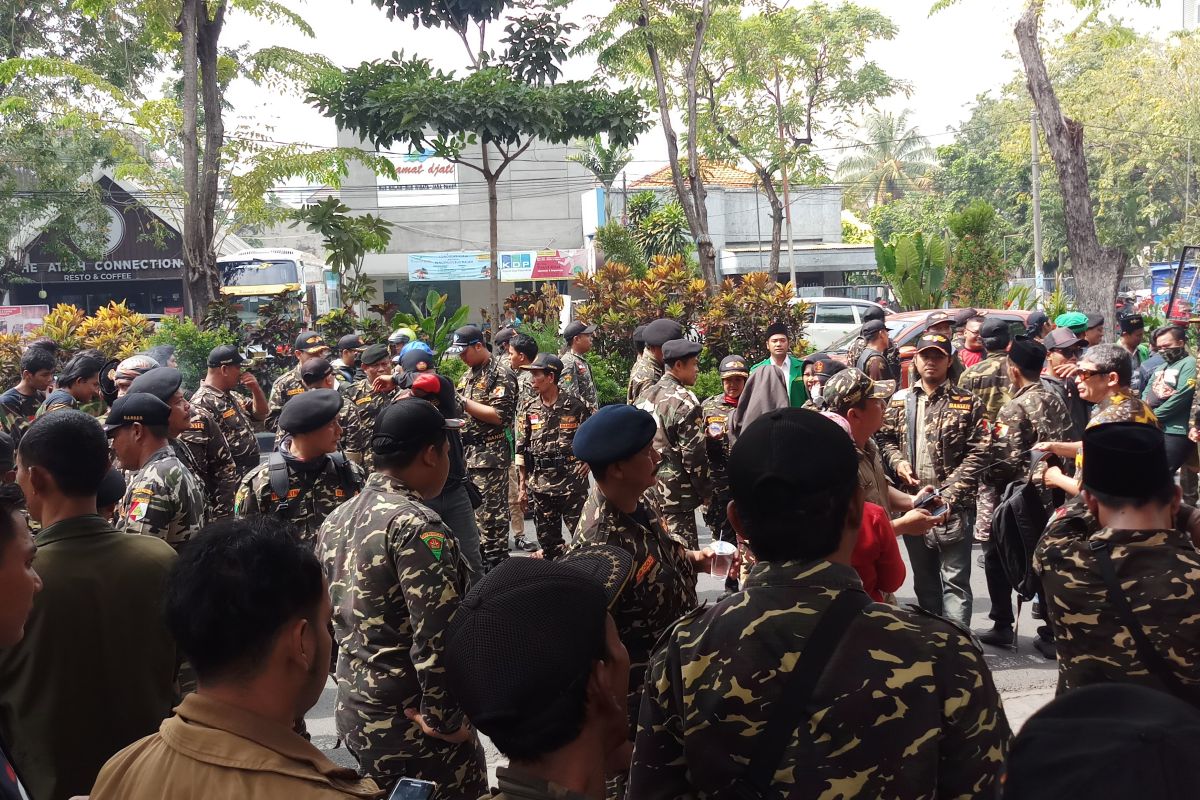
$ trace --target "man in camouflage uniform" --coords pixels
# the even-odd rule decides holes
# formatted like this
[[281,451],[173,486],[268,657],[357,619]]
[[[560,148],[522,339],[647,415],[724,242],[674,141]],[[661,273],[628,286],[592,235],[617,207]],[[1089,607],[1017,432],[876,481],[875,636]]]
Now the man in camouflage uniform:
[[369,474],[373,469],[373,458],[369,440],[379,414],[386,405],[392,402],[396,394],[395,383],[390,381],[383,387],[385,391],[375,391],[374,384],[376,378],[390,376],[392,365],[388,347],[384,344],[375,344],[364,349],[361,358],[361,367],[366,377],[350,385],[345,392],[347,402],[355,408],[360,422],[356,439],[351,449],[361,453],[364,471]]
[[[988,318],[982,323],[981,334],[987,355],[983,360],[966,369],[958,382],[959,386],[977,396],[983,403],[985,416],[989,423],[994,423],[1001,409],[1011,398],[1012,390],[1007,377],[1007,350],[1011,338],[1007,321],[997,318]],[[977,541],[986,542],[990,539],[992,515],[998,498],[996,487],[986,484],[980,484],[975,514],[974,536]]]
[[[640,704],[647,665],[658,639],[674,621],[697,605],[696,572],[708,568],[713,550],[691,551],[680,538],[667,532],[648,489],[654,484],[659,457],[654,444],[657,426],[651,414],[626,404],[601,407],[577,432],[572,446],[576,457],[588,464],[595,481],[583,510],[569,553],[578,552],[599,544],[623,549],[632,555],[634,575],[611,610],[621,640],[628,651],[631,667],[629,690],[630,738],[636,730],[637,710]],[[609,781],[609,798],[623,795],[624,780]]]
[[475,511],[481,539],[481,555],[485,572],[509,555],[508,536],[508,472],[513,458],[505,430],[512,427],[518,398],[517,381],[511,370],[501,365],[487,349],[482,332],[477,326],[469,325],[455,331],[448,354],[458,354],[469,368],[457,384],[461,402],[467,417],[462,436],[470,479],[482,497],[482,503]]
[[336,730],[360,764],[362,774],[389,788],[402,776],[436,782],[436,800],[477,798],[488,790],[483,749],[447,688],[443,650],[446,629],[467,587],[467,568],[453,533],[423,501],[441,493],[450,462],[445,428],[450,424],[429,402],[411,397],[389,405],[380,413],[372,442],[377,470],[370,476],[362,493],[329,516],[319,533],[319,552],[330,588],[335,639],[338,644]]
[[338,416],[345,399],[334,389],[314,389],[290,400],[279,419],[280,431],[290,436],[286,452],[276,451],[270,454],[268,461],[248,473],[242,480],[235,498],[234,513],[238,515],[269,514],[284,518],[297,528],[302,541],[315,547],[317,530],[331,512],[359,492],[365,480],[361,468],[338,451],[342,431]]
[[143,392],[153,395],[171,407],[168,435],[175,453],[197,479],[205,492],[210,521],[232,515],[234,497],[238,483],[237,468],[220,427],[208,412],[189,403],[182,390],[182,374],[177,368],[161,367],[149,371],[132,381],[129,392]]
[[[729,416],[736,407],[749,375],[747,362],[741,355],[729,355],[721,360],[718,370],[722,383],[723,392],[706,399],[701,406],[701,423],[703,428],[713,490],[705,515],[706,523],[713,532],[713,538],[731,542],[735,542],[735,535],[728,521],[726,510],[729,499],[729,485],[726,465],[729,453],[728,430]],[[726,589],[736,589],[737,579],[727,578]]]
[[[849,561],[862,517],[862,495],[856,481],[857,459],[852,442],[838,426],[812,411],[780,408],[757,419],[738,438],[729,460],[736,527],[759,556],[742,591],[686,616],[667,631],[651,660],[640,714],[628,795],[639,800],[760,795],[746,781],[751,773],[765,774],[769,792],[783,798],[877,798],[986,797],[994,794],[1011,736],[999,696],[979,649],[959,627],[918,610],[871,603]],[[798,712],[782,698],[801,667],[812,670],[814,691]],[[813,634],[828,613],[841,625],[830,641]],[[796,458],[804,452],[821,453],[821,458]]]
[[627,404],[636,404],[644,392],[661,378],[664,372],[662,350],[662,346],[668,341],[682,338],[683,334],[682,326],[670,319],[657,319],[643,327],[643,336],[645,345],[631,369],[627,394]]
[[555,560],[564,553],[563,525],[573,532],[577,526],[587,491],[587,467],[571,453],[571,443],[581,423],[591,415],[589,409],[577,395],[560,390],[558,384],[563,365],[560,359],[550,353],[540,353],[532,363],[520,367],[530,375],[537,399],[523,403],[518,411],[515,428],[516,444],[516,461],[519,471],[519,498],[523,506],[530,501],[542,557]]
[[598,396],[590,368],[585,357],[592,347],[592,338],[597,326],[575,321],[566,326],[563,333],[567,347],[561,358],[563,365],[563,373],[560,379],[560,389],[576,394],[593,413],[598,409]]
[[921,380],[909,388],[896,393],[886,409],[884,426],[877,436],[883,458],[907,492],[927,485],[939,490],[950,512],[946,522],[931,529],[924,537],[906,536],[904,540],[912,566],[915,592],[922,608],[932,613],[945,616],[965,626],[970,624],[972,599],[970,582],[971,538],[963,517],[971,509],[979,482],[990,461],[991,427],[979,397],[949,382],[950,344],[945,336],[925,334],[918,340],[914,362]]
[[295,368],[278,377],[272,385],[269,397],[266,425],[269,430],[277,430],[279,417],[285,404],[306,390],[301,371],[304,364],[311,358],[326,358],[331,351],[319,333],[311,331],[300,331],[295,342],[293,351],[298,363]]
[[493,354],[502,365],[511,369],[517,369],[511,364],[510,355],[510,343],[517,332],[513,327],[506,325],[497,332],[493,339]]
[[[244,358],[234,345],[222,345],[212,350],[208,356],[206,377],[191,397],[191,404],[208,412],[220,427],[235,463],[238,480],[259,464],[259,449],[253,426],[254,421],[264,421],[268,412],[266,397],[252,373],[243,370]],[[245,399],[231,390],[240,385],[250,389],[253,399],[252,406],[248,409]]]
[[710,474],[700,403],[689,387],[694,386],[698,373],[698,354],[702,348],[699,343],[676,338],[663,345],[664,361],[667,371],[655,385],[644,391],[636,406],[653,414],[658,426],[654,444],[662,460],[658,472],[655,490],[659,507],[668,532],[679,537],[693,550],[699,548],[695,511],[701,504],[711,502],[713,486]]
[[[349,459],[360,465],[364,462],[361,448],[369,436],[364,430],[357,408],[354,403],[344,402],[338,413],[338,422],[342,429],[342,437],[338,447]],[[308,360],[302,368],[301,373],[307,390],[322,389],[340,389],[336,376],[336,372],[332,364],[323,358],[314,358]],[[279,436],[276,443],[277,449],[286,450],[287,436]]]
[[[1045,460],[1031,470],[1032,452],[1036,442],[1066,438],[1070,425],[1069,413],[1059,397],[1041,383],[1040,376],[1046,357],[1046,349],[1039,341],[1019,335],[1012,343],[1007,359],[1007,379],[1014,396],[1001,410],[993,427],[993,460],[986,480],[997,497],[1011,481],[1029,480],[1043,488],[1043,501],[1048,512],[1054,505],[1050,490],[1044,485]],[[1004,647],[1011,647],[1016,642],[1011,597],[1013,589],[1004,570],[999,549],[993,540],[985,544],[985,571],[991,604],[989,616],[993,621],[993,628],[979,636],[984,643]],[[1039,639],[1050,640],[1048,629]]]
[[136,472],[130,479],[118,512],[118,527],[127,533],[151,535],[162,539],[178,550],[208,522],[208,516],[204,492],[199,483],[170,447],[167,436],[171,408],[158,398],[146,393],[130,393],[117,400],[106,419],[105,431],[112,440],[113,449],[124,468]]
[[1090,513],[1102,527],[1097,531],[1075,530],[1073,535],[1043,537],[1034,554],[1034,568],[1040,575],[1057,641],[1059,661],[1059,693],[1097,682],[1129,682],[1164,690],[1194,704],[1200,703],[1200,623],[1195,600],[1200,589],[1200,558],[1190,538],[1173,527],[1180,496],[1171,475],[1161,432],[1153,426],[1125,422],[1093,426],[1085,431],[1083,442],[1083,499]]

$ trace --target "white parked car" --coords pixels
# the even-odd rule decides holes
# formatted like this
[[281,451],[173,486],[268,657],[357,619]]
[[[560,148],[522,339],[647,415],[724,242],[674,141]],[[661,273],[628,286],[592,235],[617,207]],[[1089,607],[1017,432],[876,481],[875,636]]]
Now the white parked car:
[[[803,301],[810,306],[804,333],[805,337],[816,351],[822,351],[829,345],[852,331],[857,331],[863,323],[863,316],[869,308],[879,308],[878,304],[863,299],[831,297],[808,297],[793,299],[792,303]],[[885,315],[895,313],[884,307]]]

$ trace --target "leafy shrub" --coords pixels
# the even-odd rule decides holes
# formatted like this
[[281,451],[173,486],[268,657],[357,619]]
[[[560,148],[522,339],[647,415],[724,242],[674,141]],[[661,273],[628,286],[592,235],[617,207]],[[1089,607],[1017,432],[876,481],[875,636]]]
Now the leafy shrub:
[[186,317],[181,319],[173,318],[164,319],[149,340],[149,346],[164,345],[174,345],[175,355],[188,393],[196,388],[206,374],[208,353],[218,346],[238,343],[238,333],[235,329],[225,328],[206,330],[196,326],[191,319]]
[[77,331],[84,348],[95,348],[110,358],[125,358],[144,350],[151,331],[151,325],[146,318],[128,308],[123,300],[121,303],[113,302],[97,310],[94,316],[88,317],[80,324]]
[[24,339],[20,333],[1,333],[0,338],[0,380],[4,390],[16,384],[20,379],[20,358],[24,348]]
[[627,265],[635,277],[641,278],[645,277],[647,262],[643,250],[634,237],[633,231],[613,220],[598,228],[595,237],[596,245],[603,255],[605,262],[613,262]]
[[740,354],[754,364],[766,357],[766,328],[776,321],[786,322],[793,333],[793,353],[802,354],[808,345],[803,338],[803,328],[808,306],[805,302],[790,303],[793,293],[790,286],[772,282],[766,273],[752,273],[744,277],[740,284],[726,278],[717,294],[710,298],[697,320],[697,325],[703,332],[708,351],[715,362],[732,353]]
[[326,313],[315,321],[318,330],[332,347],[339,338],[354,333],[358,325],[358,320],[354,312],[346,308],[336,308]]
[[604,405],[625,402],[627,397],[628,377],[633,362],[618,354],[604,356],[595,351],[587,353],[585,358],[591,370],[593,380],[596,386],[599,404]]
[[86,313],[81,309],[71,304],[57,304],[43,320],[43,324],[33,331],[32,338],[48,337],[59,345],[62,357],[68,358],[82,347],[78,330],[86,318]]
[[723,393],[723,389],[720,376],[716,369],[704,370],[698,374],[697,381],[692,389],[696,396],[702,401],[715,395]]

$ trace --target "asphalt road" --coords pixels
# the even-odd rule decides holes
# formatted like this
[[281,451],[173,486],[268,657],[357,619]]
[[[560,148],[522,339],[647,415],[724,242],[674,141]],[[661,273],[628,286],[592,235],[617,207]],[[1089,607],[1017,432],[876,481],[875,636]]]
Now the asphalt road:
[[[1028,717],[1053,697],[1057,676],[1056,662],[1045,659],[1032,646],[1036,628],[1042,623],[1032,618],[1030,605],[1026,604],[1022,610],[1018,627],[1018,645],[1015,652],[984,646],[984,655],[996,685],[1002,696],[1011,727],[1016,732]],[[314,743],[335,761],[348,766],[356,766],[352,756],[343,747],[337,747],[334,711],[336,689],[330,680],[317,705],[305,717]],[[983,571],[973,556],[971,582],[974,595],[972,628],[978,633],[991,628],[991,622],[987,617],[990,606]],[[704,574],[699,577],[698,591],[701,602],[715,602],[723,590],[722,580]],[[897,593],[900,604],[916,603],[910,575]],[[494,780],[494,766],[504,763],[502,756],[485,740],[490,774]],[[701,522],[700,537],[702,545],[710,539],[709,533]],[[535,539],[531,523],[526,521],[526,537]],[[974,557],[981,555],[980,547],[976,544]],[[907,562],[906,549],[901,545],[901,552]]]

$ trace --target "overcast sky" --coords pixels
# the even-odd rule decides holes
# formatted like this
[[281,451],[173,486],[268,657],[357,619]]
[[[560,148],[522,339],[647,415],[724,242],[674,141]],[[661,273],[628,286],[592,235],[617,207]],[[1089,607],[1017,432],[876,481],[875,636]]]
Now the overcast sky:
[[[931,17],[927,16],[932,0],[858,0],[889,14],[900,30],[895,40],[876,44],[868,54],[892,75],[910,82],[914,89],[910,97],[895,97],[879,104],[888,111],[911,110],[910,119],[936,146],[950,140],[950,130],[966,118],[971,101],[979,94],[1002,86],[1019,67],[1011,28],[1023,3],[1018,0],[959,0],[958,5]],[[410,24],[388,21],[384,13],[367,0],[283,0],[308,20],[317,34],[315,41],[281,26],[265,25],[236,12],[230,17],[222,41],[231,46],[245,41],[254,48],[274,44],[319,52],[343,67],[388,55],[399,50],[429,58],[439,67],[456,70],[465,64],[463,45],[454,35],[435,30],[414,30]],[[301,100],[241,82],[228,95],[235,111],[226,128],[242,123],[270,129],[270,139],[330,146],[336,143],[335,125]],[[1110,10],[1143,31],[1166,32],[1178,26],[1183,0],[1164,0],[1162,9],[1146,9],[1133,2],[1115,2]],[[652,171],[666,161],[661,132],[656,128],[643,136],[628,174],[631,178]],[[603,14],[610,4],[601,0],[574,0],[569,14],[581,23],[590,15]],[[585,78],[593,73],[594,64],[577,58],[567,65],[567,78]]]

